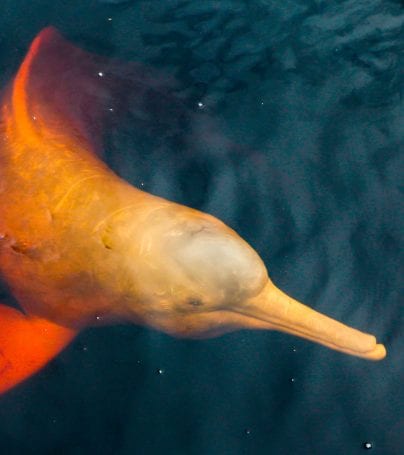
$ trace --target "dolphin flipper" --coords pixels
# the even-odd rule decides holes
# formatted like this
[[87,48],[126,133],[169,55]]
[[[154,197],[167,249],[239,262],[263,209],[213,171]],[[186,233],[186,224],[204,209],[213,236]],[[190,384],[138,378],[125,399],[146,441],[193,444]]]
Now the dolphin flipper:
[[38,317],[30,317],[15,309],[5,305],[0,304],[0,394],[1,394],[35,373],[47,363],[55,356],[73,339],[77,332],[48,321]]

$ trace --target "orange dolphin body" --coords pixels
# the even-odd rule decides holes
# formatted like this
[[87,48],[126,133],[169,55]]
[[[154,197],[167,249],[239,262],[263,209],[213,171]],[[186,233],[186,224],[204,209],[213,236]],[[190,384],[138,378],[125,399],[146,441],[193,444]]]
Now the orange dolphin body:
[[70,342],[79,330],[87,326],[126,321],[147,325],[177,336],[204,337],[244,328],[280,330],[300,336],[352,355],[377,360],[385,357],[385,349],[374,338],[322,315],[289,297],[273,285],[261,260],[255,251],[232,230],[214,217],[137,190],[114,174],[97,156],[101,149],[102,122],[114,101],[113,93],[120,84],[130,84],[132,90],[143,90],[140,67],[109,64],[69,44],[53,28],[47,28],[36,37],[14,80],[5,92],[2,100],[0,122],[0,274],[21,307],[21,311],[0,304],[0,394],[36,372]]

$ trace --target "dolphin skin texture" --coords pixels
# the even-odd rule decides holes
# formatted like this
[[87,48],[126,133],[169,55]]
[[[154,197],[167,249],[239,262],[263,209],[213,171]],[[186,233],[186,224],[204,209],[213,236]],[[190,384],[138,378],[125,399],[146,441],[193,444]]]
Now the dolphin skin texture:
[[[285,294],[270,281],[264,264],[256,252],[230,228],[215,217],[136,189],[117,176],[101,159],[104,121],[110,110],[124,110],[126,104],[139,102],[136,93],[149,91],[151,97],[158,97],[160,81],[140,65],[110,61],[82,50],[69,43],[53,28],[49,27],[40,32],[33,42],[15,77],[2,93],[0,118],[0,276],[21,308],[16,309],[4,303],[0,305],[0,393],[5,392],[40,369],[72,341],[78,332],[86,327],[125,322],[144,325],[178,337],[209,337],[240,329],[278,330],[311,340],[341,352],[371,360],[381,360],[386,354],[385,348],[373,336],[349,327],[313,310]],[[117,92],[136,95],[116,97]]]

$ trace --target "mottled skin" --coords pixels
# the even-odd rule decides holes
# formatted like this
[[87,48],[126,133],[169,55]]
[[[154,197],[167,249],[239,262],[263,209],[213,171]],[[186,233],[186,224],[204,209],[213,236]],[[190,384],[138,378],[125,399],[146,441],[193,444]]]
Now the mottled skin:
[[[48,331],[48,323],[55,330],[54,341],[60,326],[62,342],[40,362],[45,363],[72,338],[77,331],[87,326],[126,321],[147,325],[176,336],[195,337],[211,336],[242,328],[281,330],[315,341],[339,351],[373,360],[385,357],[384,345],[377,344],[374,336],[362,333],[318,313],[291,298],[275,287],[268,277],[266,267],[255,251],[230,228],[212,216],[140,191],[118,177],[97,157],[94,143],[83,124],[75,123],[73,117],[58,106],[34,76],[41,63],[41,53],[52,53],[53,45],[67,53],[82,52],[67,43],[53,29],[46,29],[35,40],[15,79],[4,95],[1,114],[0,173],[0,272],[26,314],[20,320],[40,321]],[[0,351],[11,365],[13,355],[2,345],[1,332],[6,343],[24,329],[13,330],[13,335],[3,335],[20,318],[14,310],[3,308],[3,326],[0,310]],[[33,372],[28,370],[6,381],[5,390]]]

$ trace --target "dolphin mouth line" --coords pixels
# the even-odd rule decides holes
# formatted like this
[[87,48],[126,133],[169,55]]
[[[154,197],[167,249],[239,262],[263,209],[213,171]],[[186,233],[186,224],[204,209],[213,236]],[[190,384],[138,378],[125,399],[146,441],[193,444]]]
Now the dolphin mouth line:
[[355,356],[373,359],[371,354],[380,351],[380,356],[375,357],[374,360],[384,358],[386,354],[383,345],[377,343],[376,336],[365,334],[374,338],[374,346],[369,349],[353,349],[341,344],[341,345],[331,341],[325,337],[313,335],[312,332],[303,329],[298,326],[289,325],[282,322],[277,317],[270,320],[267,320],[261,317],[247,315],[241,312],[237,312],[241,315],[261,321],[270,325],[272,330],[281,331],[287,334],[300,336],[301,338],[321,344],[331,349]]

